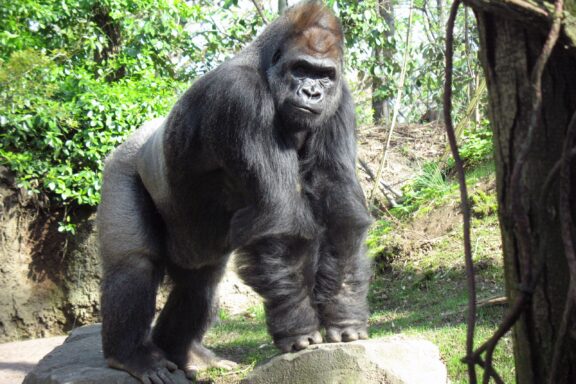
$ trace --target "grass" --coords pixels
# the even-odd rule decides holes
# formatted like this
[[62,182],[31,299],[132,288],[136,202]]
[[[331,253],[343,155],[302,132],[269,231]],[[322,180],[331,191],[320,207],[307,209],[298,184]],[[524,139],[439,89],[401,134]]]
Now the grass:
[[[447,366],[451,383],[467,383],[467,370],[461,359],[465,354],[467,301],[466,282],[459,227],[430,247],[421,252],[415,252],[411,256],[394,259],[386,265],[375,264],[380,271],[373,281],[370,296],[373,313],[370,320],[371,328],[371,337],[385,336],[400,333],[425,338],[438,345],[442,358]],[[476,263],[478,299],[483,299],[503,295],[503,273],[500,258],[498,223],[493,215],[482,219],[474,220],[473,224],[476,242]],[[478,309],[475,343],[478,346],[494,332],[503,316],[504,310],[503,306],[486,306]],[[514,374],[511,339],[508,335],[501,343],[494,357],[495,367],[506,382],[515,382]]]
[[[462,242],[461,220],[458,210],[458,192],[453,180],[439,177],[438,169],[429,167],[430,175],[419,178],[428,199],[417,196],[411,201],[417,204],[405,210],[395,220],[379,221],[373,226],[367,242],[374,261],[374,272],[369,295],[372,314],[370,318],[370,334],[371,338],[403,334],[427,339],[436,344],[447,367],[450,381],[455,384],[467,382],[466,366],[460,360],[465,355],[467,298]],[[504,294],[504,290],[500,235],[496,213],[496,202],[493,185],[493,164],[484,164],[467,174],[474,217],[472,222],[474,259],[476,266],[477,295],[479,300]],[[244,316],[231,317],[222,312],[219,321],[207,335],[207,344],[220,354],[240,363],[238,370],[226,373],[219,370],[205,371],[200,378],[218,383],[234,383],[243,378],[254,366],[277,353],[266,331],[263,309],[258,306]],[[487,340],[496,329],[506,308],[499,305],[478,307],[475,346]],[[500,342],[494,357],[495,368],[507,384],[515,381],[512,346],[509,335]]]

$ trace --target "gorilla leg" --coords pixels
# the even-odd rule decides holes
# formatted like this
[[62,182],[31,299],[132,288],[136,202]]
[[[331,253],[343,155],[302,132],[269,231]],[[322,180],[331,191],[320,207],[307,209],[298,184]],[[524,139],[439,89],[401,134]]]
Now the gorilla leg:
[[102,340],[104,356],[111,367],[125,370],[145,383],[171,383],[169,371],[177,368],[174,364],[166,360],[162,352],[149,341],[150,326],[154,315],[157,286],[163,277],[164,269],[162,260],[163,248],[163,232],[162,221],[157,212],[151,199],[136,173],[134,156],[137,143],[130,142],[116,150],[107,161],[105,169],[101,203],[98,212],[98,233],[104,272],[101,291]]
[[276,236],[260,239],[241,249],[238,255],[239,272],[244,281],[264,298],[268,329],[273,338],[276,345],[284,352],[303,349],[312,344],[323,342],[318,330],[319,322],[311,300],[315,265],[315,256],[317,252],[317,242],[300,238],[285,236]]
[[202,345],[202,339],[212,319],[215,315],[215,308],[213,304],[217,286],[222,276],[225,265],[224,262],[216,266],[208,266],[193,270],[185,269],[172,265],[168,266],[168,272],[173,281],[174,285],[167,302],[156,323],[153,333],[154,343],[165,352],[168,358],[173,361],[191,377],[200,369],[211,367],[226,368],[233,368],[236,364],[218,357],[211,351]]
[[162,269],[147,260],[143,259],[135,265],[125,263],[108,270],[103,280],[101,309],[102,317],[102,338],[104,355],[111,367],[125,370],[144,382],[158,382],[171,383],[168,372],[176,369],[175,364],[166,360],[162,352],[152,345],[149,339],[150,325],[154,315],[156,291],[162,276]]
[[344,203],[344,194],[338,197],[341,203],[334,207],[328,215],[327,226],[321,245],[314,295],[319,309],[320,321],[326,329],[326,337],[329,342],[350,341],[367,338],[367,321],[369,313],[367,301],[367,293],[370,275],[369,261],[365,255],[364,242],[366,232],[371,220],[362,204],[354,204],[357,200],[351,199]]

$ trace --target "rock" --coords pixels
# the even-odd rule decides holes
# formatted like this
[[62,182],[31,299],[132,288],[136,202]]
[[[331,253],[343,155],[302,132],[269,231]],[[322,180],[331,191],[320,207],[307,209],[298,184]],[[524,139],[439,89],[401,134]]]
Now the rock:
[[348,343],[320,344],[296,353],[282,354],[255,368],[242,383],[247,384],[281,384],[302,383],[325,384],[377,384],[447,384],[447,369],[441,361],[438,348],[430,342],[425,340],[395,336],[391,338],[365,340]]
[[[132,384],[141,384],[138,380],[123,371],[108,368],[102,354],[100,331],[100,325],[92,325],[75,329],[62,345],[56,348],[42,359],[34,369],[25,378],[23,384]],[[172,375],[176,384],[190,384],[182,371],[177,371]]]
[[[243,380],[242,384],[291,384],[295,383],[332,384],[374,384],[447,384],[447,370],[441,361],[438,348],[430,342],[419,339],[396,336],[391,338],[366,340],[349,343],[320,344],[299,352],[279,355],[260,365]],[[63,344],[44,357],[26,377],[22,384],[140,384],[137,380],[125,372],[108,368],[102,354],[100,335],[100,325],[92,325],[79,328],[73,331]],[[190,384],[182,371],[176,371],[173,376],[175,384]]]

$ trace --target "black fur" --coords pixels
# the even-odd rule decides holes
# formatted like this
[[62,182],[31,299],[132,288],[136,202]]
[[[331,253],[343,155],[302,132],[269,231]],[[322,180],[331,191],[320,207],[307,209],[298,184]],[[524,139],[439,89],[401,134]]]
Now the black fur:
[[[352,340],[366,337],[369,264],[363,250],[364,235],[371,221],[355,173],[355,121],[353,101],[342,77],[342,58],[319,53],[315,56],[302,50],[302,29],[328,25],[334,17],[316,2],[304,2],[270,25],[253,43],[235,57],[195,82],[177,103],[165,121],[153,121],[138,130],[107,159],[98,224],[104,270],[102,290],[103,350],[111,366],[126,370],[144,382],[170,382],[167,370],[173,369],[171,361],[190,373],[203,364],[221,366],[228,364],[203,347],[201,341],[212,317],[214,293],[231,252],[237,250],[240,276],[264,298],[268,328],[276,344],[284,351],[297,350],[322,340],[318,331],[324,327],[328,341]],[[150,331],[157,287],[166,270],[175,285],[154,329]],[[318,18],[303,26],[298,19],[298,7],[311,7],[301,14],[318,11]],[[296,60],[309,60],[304,68],[293,69]]]

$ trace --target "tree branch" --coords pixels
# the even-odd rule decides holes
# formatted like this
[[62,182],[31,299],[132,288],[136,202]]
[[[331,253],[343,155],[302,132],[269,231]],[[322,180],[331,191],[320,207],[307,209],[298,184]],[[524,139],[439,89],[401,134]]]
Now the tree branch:
[[[553,23],[554,15],[554,4],[546,2],[538,2],[531,0],[463,0],[465,4],[471,6],[475,9],[502,14],[506,17],[526,23],[536,24],[541,29],[548,31]],[[563,16],[562,27],[562,39],[565,44],[576,49],[576,17],[565,13]]]
[[264,24],[268,24],[269,23],[267,19],[264,14],[262,4],[260,4],[260,0],[252,0],[252,1],[260,16],[264,23]]
[[452,88],[454,44],[454,26],[457,13],[461,0],[455,0],[451,7],[447,24],[446,37],[446,55],[445,74],[444,97],[444,117],[448,139],[454,160],[460,187],[460,191],[461,207],[463,219],[463,229],[465,260],[467,277],[468,297],[467,333],[466,348],[466,363],[468,367],[469,383],[476,384],[477,380],[475,369],[476,362],[472,359],[474,344],[474,338],[476,314],[476,292],[475,275],[472,254],[470,234],[470,223],[471,215],[468,200],[468,195],[463,164],[459,152],[451,114],[452,112]]

